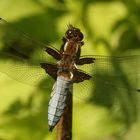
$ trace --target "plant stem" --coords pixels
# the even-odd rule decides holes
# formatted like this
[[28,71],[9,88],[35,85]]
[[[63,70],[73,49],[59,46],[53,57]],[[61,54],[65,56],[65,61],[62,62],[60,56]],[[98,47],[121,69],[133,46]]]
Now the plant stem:
[[69,91],[69,93],[67,99],[68,99],[67,101],[67,105],[66,105],[64,113],[57,125],[57,140],[72,140],[72,104],[73,106],[72,91],[74,90]]

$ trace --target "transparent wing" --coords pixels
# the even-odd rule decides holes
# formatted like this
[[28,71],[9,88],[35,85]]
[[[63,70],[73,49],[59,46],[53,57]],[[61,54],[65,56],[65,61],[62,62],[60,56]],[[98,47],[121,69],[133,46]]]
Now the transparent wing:
[[0,53],[0,72],[4,73],[16,80],[23,83],[27,84],[44,88],[48,88],[52,87],[52,83],[54,82],[52,78],[45,73],[44,68],[43,70],[40,66],[40,61],[32,62],[22,59],[21,58],[7,53],[1,52]]
[[140,95],[138,94],[140,91],[140,55],[133,55],[131,56],[118,57],[100,56],[84,56],[87,57],[91,57],[95,58],[95,62],[93,64],[89,65],[80,66],[81,69],[88,73],[92,76],[91,80],[87,80],[81,83],[75,84],[74,87],[74,91],[75,89],[74,95],[78,97],[80,99],[84,100],[86,99],[91,103],[107,106],[111,106],[115,104],[121,103],[122,104],[128,103],[126,107],[133,107],[133,104],[136,104],[138,99],[140,99]]
[[49,45],[47,45],[43,43],[31,38],[26,34],[20,30],[17,29],[12,23],[8,23],[8,22],[2,19],[0,19],[0,50],[4,52],[7,52],[13,55],[15,55],[21,58],[29,60],[34,62],[34,61],[38,60],[43,61],[49,61],[51,57],[47,56],[45,51],[44,50],[46,46],[48,47],[52,47]]
[[[23,32],[19,30],[13,25],[2,19],[0,19],[0,72],[1,72],[5,73],[18,81],[31,85],[39,86],[44,88],[48,88],[52,86],[51,81],[53,82],[53,81],[45,72],[40,66],[40,63],[46,62],[46,61],[50,62],[51,58],[44,50],[47,45],[40,42],[36,40],[31,38]],[[45,82],[42,81],[46,81],[46,84],[42,84],[45,83]]]

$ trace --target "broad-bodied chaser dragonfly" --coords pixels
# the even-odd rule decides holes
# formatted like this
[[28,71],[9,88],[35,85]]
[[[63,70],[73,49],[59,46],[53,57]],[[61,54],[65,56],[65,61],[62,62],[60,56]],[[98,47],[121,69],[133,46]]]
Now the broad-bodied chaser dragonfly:
[[[38,82],[46,77],[46,73],[56,81],[53,86],[48,108],[48,121],[50,132],[55,127],[60,118],[63,114],[66,104],[67,95],[73,84],[85,86],[84,82],[89,84],[92,87],[95,83],[99,83],[100,87],[95,88],[95,98],[98,98],[97,94],[99,93],[98,90],[103,89],[100,91],[104,94],[102,99],[99,99],[99,102],[104,102],[104,97],[109,96],[105,89],[110,89],[113,95],[115,92],[124,94],[132,92],[140,92],[139,82],[140,76],[140,55],[135,55],[119,57],[99,56],[80,56],[81,48],[84,44],[83,39],[83,33],[77,28],[71,25],[69,25],[64,37],[62,38],[63,43],[59,51],[58,50],[45,44],[39,42],[30,38],[25,34],[11,27],[12,26],[2,19],[0,19],[0,38],[1,42],[0,61],[0,71],[5,73],[18,80],[26,83],[36,85]],[[44,51],[58,61],[56,63],[50,63],[46,62],[49,58],[45,57],[43,50],[44,49]],[[85,66],[83,70],[87,70],[90,64],[90,71],[86,72],[78,68],[78,66]],[[42,87],[47,88],[51,86],[47,83]],[[83,92],[89,92],[87,84],[87,89]]]

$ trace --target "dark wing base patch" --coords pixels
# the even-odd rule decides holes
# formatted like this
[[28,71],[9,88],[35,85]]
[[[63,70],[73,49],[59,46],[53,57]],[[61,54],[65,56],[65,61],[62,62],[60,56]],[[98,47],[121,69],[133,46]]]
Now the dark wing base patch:
[[82,82],[85,80],[88,80],[93,77],[79,70],[76,70],[74,73],[73,80],[72,78],[73,83],[77,83]]
[[89,64],[94,63],[95,58],[89,58],[91,57],[87,58],[89,57],[85,58],[82,58],[77,60],[76,64],[79,65]]
[[57,73],[58,69],[56,64],[40,63],[41,67],[41,68],[45,69],[46,73],[50,75],[52,78],[56,80],[57,78]]
[[60,60],[61,59],[61,55],[58,50],[54,49],[55,48],[46,47],[45,50],[47,53],[57,60]]

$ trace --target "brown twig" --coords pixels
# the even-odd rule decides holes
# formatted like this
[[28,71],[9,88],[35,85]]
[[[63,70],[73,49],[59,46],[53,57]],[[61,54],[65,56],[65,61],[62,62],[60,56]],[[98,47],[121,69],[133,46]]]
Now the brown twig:
[[72,106],[73,102],[72,97],[72,93],[70,93],[69,95],[68,93],[67,103],[64,113],[57,125],[57,140],[72,140]]

